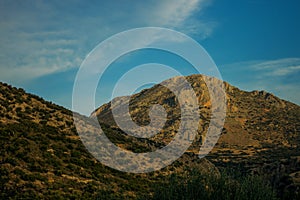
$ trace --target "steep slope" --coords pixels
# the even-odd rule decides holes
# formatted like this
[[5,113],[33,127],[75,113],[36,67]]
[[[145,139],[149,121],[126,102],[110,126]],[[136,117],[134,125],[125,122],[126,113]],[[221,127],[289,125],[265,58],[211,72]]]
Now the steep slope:
[[[224,126],[223,133],[218,143],[223,146],[236,146],[240,148],[249,146],[260,148],[270,145],[280,147],[287,147],[296,148],[299,143],[299,133],[300,127],[299,123],[300,115],[300,108],[299,106],[284,100],[264,91],[258,91],[248,92],[244,91],[225,83],[227,103],[227,109],[226,120]],[[132,96],[130,102],[130,113],[133,121],[142,126],[150,123],[149,110],[152,104],[159,104],[165,107],[168,116],[166,124],[162,132],[169,132],[163,136],[171,138],[180,121],[180,109],[176,97],[172,92],[162,85],[159,84],[152,87]],[[200,136],[205,135],[207,124],[210,120],[211,110],[211,102],[208,90],[201,75],[193,75],[186,78],[194,89],[198,99],[200,111],[199,132]],[[100,106],[91,116],[97,116],[100,122],[115,127],[117,126],[113,119],[110,107],[110,103]],[[120,97],[116,100],[120,102],[127,97]],[[169,142],[168,138],[164,138],[165,144]],[[152,138],[154,141],[158,136]],[[160,136],[163,134],[157,134]]]
[[[196,168],[203,172],[217,170],[208,160],[199,160],[194,154],[185,154],[177,161],[172,165],[167,167],[161,171],[147,174],[130,174],[117,171],[104,166],[95,159],[84,147],[74,127],[72,112],[62,107],[46,101],[37,96],[26,93],[23,89],[18,89],[6,84],[0,83],[0,199],[51,199],[55,198],[64,199],[93,199],[97,198],[106,199],[134,199],[138,196],[149,193],[153,185],[164,182],[164,177],[174,173],[182,173],[185,169]],[[132,138],[119,136],[124,134],[117,129],[113,129],[108,126],[103,126],[104,131],[113,142],[121,144],[130,143],[134,144],[132,150],[137,152],[149,150],[149,146]],[[93,122],[92,121],[88,124],[83,128],[92,128]],[[89,118],[78,115],[81,118],[89,122]]]
[[[299,178],[296,177],[300,168],[300,149],[299,145],[300,139],[300,108],[299,106],[279,98],[265,91],[253,91],[251,92],[243,91],[224,82],[226,88],[227,108],[227,113],[222,134],[217,144],[207,158],[220,167],[240,167],[245,171],[253,173],[268,174],[274,185],[277,187],[284,185],[300,185]],[[149,115],[149,108],[154,104],[158,104],[163,105],[167,113],[167,119],[166,124],[161,132],[155,136],[148,139],[154,143],[162,143],[158,148],[163,146],[169,143],[175,135],[180,123],[180,109],[175,95],[169,89],[159,84],[151,88],[144,90],[139,93],[132,96],[130,100],[130,113],[133,121],[142,126],[149,124],[150,120]],[[202,75],[193,75],[186,78],[193,88],[198,98],[200,113],[200,118],[198,132],[192,146],[187,151],[197,153],[202,142],[207,130],[211,115],[211,102],[208,90],[206,86]],[[97,116],[100,123],[109,125],[113,127],[117,127],[112,116],[111,107],[111,102],[102,106],[95,111],[91,116]],[[129,97],[121,97],[116,100],[120,102]],[[172,79],[176,82],[179,77],[176,77]]]

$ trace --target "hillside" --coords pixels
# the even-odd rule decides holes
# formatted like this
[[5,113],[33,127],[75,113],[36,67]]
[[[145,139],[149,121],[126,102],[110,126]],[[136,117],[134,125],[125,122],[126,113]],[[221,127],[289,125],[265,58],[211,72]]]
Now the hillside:
[[[223,130],[218,142],[207,158],[217,166],[223,168],[238,167],[248,173],[267,175],[274,185],[282,190],[289,188],[299,187],[300,183],[300,133],[300,108],[299,106],[279,98],[265,91],[253,91],[251,92],[243,91],[227,83],[224,83],[226,88],[227,112]],[[152,87],[132,96],[130,100],[130,111],[133,121],[141,125],[147,125],[150,120],[148,115],[150,106],[154,104],[158,104],[163,105],[166,110],[168,118],[163,130],[155,136],[149,139],[154,143],[162,143],[161,146],[168,144],[172,139],[175,134],[180,122],[180,109],[175,95],[168,89],[159,84]],[[208,90],[206,86],[202,75],[194,75],[186,77],[193,88],[197,96],[200,107],[200,118],[198,131],[198,135],[191,146],[188,151],[197,154],[199,151],[199,147],[207,130],[211,114],[211,102]],[[100,106],[91,116],[97,116],[100,123],[107,124],[113,127],[117,125],[112,117],[110,103]],[[129,97],[122,97],[117,100],[121,102],[123,98]],[[176,82],[177,77],[172,79]]]
[[[47,199],[57,198],[62,199],[136,199],[153,193],[156,187],[167,183],[168,177],[172,174],[189,177],[187,172],[195,170],[205,173],[213,172],[218,177],[220,170],[227,169],[244,174],[257,174],[270,181],[273,187],[278,190],[279,198],[286,194],[293,196],[285,199],[295,199],[300,186],[300,151],[299,146],[300,138],[299,134],[300,126],[300,107],[263,91],[246,92],[226,83],[227,113],[222,134],[217,144],[209,155],[204,159],[199,159],[197,155],[199,148],[207,130],[211,115],[211,101],[202,75],[193,75],[186,77],[195,91],[199,101],[200,115],[198,134],[192,145],[185,154],[171,165],[159,171],[143,174],[132,174],[116,171],[101,164],[85,149],[75,129],[72,112],[62,107],[46,101],[36,95],[28,94],[22,89],[18,89],[0,82],[0,143],[2,147],[0,151],[0,183],[1,199],[18,199],[22,198]],[[164,106],[168,115],[166,123],[162,131],[153,137],[146,139],[142,139],[129,136],[117,127],[111,114],[110,103],[103,105],[90,115],[97,116],[103,130],[111,141],[122,148],[138,153],[152,151],[162,147],[169,143],[176,133],[180,120],[180,109],[174,94],[166,88],[158,84],[130,97],[130,110],[133,120],[140,125],[147,125],[150,119],[148,115],[150,106],[157,103]],[[90,118],[76,114],[80,118],[88,123],[80,127],[84,129],[93,128],[93,122]]]
[[[98,162],[84,147],[77,133],[73,124],[73,117],[72,112],[62,107],[46,101],[39,97],[31,94],[26,93],[23,89],[18,89],[6,84],[0,83],[0,143],[1,147],[0,154],[0,199],[6,199],[10,198],[17,199],[51,199],[55,198],[64,199],[93,199],[97,198],[104,199],[134,199],[139,196],[149,193],[152,186],[161,183],[165,181],[164,177],[174,173],[182,174],[186,168],[193,168],[204,172],[213,171],[218,172],[214,165],[205,159],[199,160],[194,154],[185,154],[177,161],[172,165],[160,171],[147,174],[130,174],[117,171],[107,167]],[[148,150],[145,144],[130,138],[120,138],[121,132],[108,126],[102,126],[105,132],[115,143],[134,143],[133,150],[138,152],[141,149]],[[78,115],[88,121],[90,120],[86,117]]]

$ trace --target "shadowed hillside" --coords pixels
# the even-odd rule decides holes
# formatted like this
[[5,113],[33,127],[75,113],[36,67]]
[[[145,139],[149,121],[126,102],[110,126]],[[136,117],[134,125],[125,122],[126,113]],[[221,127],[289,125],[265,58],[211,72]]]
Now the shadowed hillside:
[[[193,154],[186,154],[173,164],[160,171],[146,174],[130,174],[114,170],[103,165],[90,155],[83,145],[74,127],[72,112],[62,107],[46,101],[37,96],[26,93],[23,89],[18,89],[6,84],[0,83],[0,143],[1,147],[0,154],[0,199],[6,199],[10,198],[17,199],[23,198],[30,199],[51,199],[55,198],[64,199],[93,199],[97,198],[104,199],[133,199],[145,194],[149,194],[153,185],[159,184],[165,181],[165,176],[174,173],[180,174],[191,169],[197,169],[203,172],[213,172],[218,173],[218,170],[208,161],[204,159],[200,160]],[[131,149],[136,152],[149,150],[149,146],[132,138],[119,136],[123,133],[117,129],[113,129],[108,126],[102,126],[103,130],[114,143],[134,144]],[[91,121],[84,128],[93,126],[93,122],[86,117],[76,114],[87,122]]]
[[[120,172],[106,167],[97,161],[84,147],[74,127],[72,112],[62,107],[46,101],[37,96],[29,94],[24,91],[2,83],[0,85],[0,142],[2,147],[0,151],[0,183],[1,198],[47,198],[104,199],[124,199],[149,198],[162,188],[167,188],[170,183],[169,176],[173,174],[177,176],[179,182],[190,183],[184,179],[194,170],[199,171],[203,174],[212,174],[217,177],[221,176],[219,171],[231,169],[238,174],[258,175],[269,181],[272,187],[277,190],[279,197],[288,199],[297,198],[300,181],[300,153],[299,148],[300,110],[299,106],[278,98],[272,94],[262,91],[245,92],[225,83],[227,103],[227,114],[222,134],[217,144],[209,155],[204,159],[199,159],[197,154],[205,136],[211,116],[211,100],[202,75],[192,75],[187,78],[198,98],[200,113],[198,133],[193,143],[186,153],[171,165],[159,171],[143,174],[132,174]],[[111,114],[110,103],[103,105],[91,115],[97,116],[105,133],[112,142],[118,146],[137,153],[152,151],[162,147],[169,143],[177,132],[180,120],[180,110],[177,99],[171,91],[159,84],[132,96],[130,100],[130,110],[133,121],[140,125],[146,125],[150,122],[149,113],[150,106],[154,104],[163,105],[168,114],[166,123],[162,131],[153,137],[145,139],[135,138],[124,133],[116,125]],[[81,119],[88,122],[80,128],[91,130],[95,122],[87,117],[76,114]]]

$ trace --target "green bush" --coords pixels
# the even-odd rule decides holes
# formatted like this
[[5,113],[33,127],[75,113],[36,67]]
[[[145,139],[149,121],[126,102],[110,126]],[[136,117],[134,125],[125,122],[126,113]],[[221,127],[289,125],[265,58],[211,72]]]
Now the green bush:
[[263,200],[272,200],[277,199],[276,194],[270,186],[266,183],[262,177],[254,176],[236,176],[228,175],[228,173],[221,173],[221,175],[209,174],[204,175],[198,172],[193,172],[183,177],[172,175],[167,183],[162,185],[156,186],[155,190],[153,195],[148,197],[147,199],[174,200],[179,200],[183,199],[188,200],[201,199],[206,200],[210,199],[217,200],[246,200],[250,199]]

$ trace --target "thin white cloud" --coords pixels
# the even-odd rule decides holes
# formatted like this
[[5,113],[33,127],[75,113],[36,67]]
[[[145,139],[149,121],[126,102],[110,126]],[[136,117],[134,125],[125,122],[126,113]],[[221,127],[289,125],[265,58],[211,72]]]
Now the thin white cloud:
[[[198,0],[189,0],[175,1],[171,1],[167,0],[169,1],[159,1],[161,2],[155,4],[154,9],[153,7],[154,12],[151,13],[148,11],[150,15],[146,18],[148,22],[149,20],[149,24],[151,23],[156,24],[160,26],[177,27],[181,26],[187,18],[188,18],[196,11],[200,9],[198,6],[202,2]],[[143,10],[147,9],[148,8],[144,8]]]
[[275,69],[271,74],[271,75],[276,76],[284,76],[295,73],[296,72],[300,72],[300,66],[288,66],[288,67],[281,69]]
[[143,6],[139,7],[140,13],[144,13],[142,20],[146,21],[144,23],[150,26],[159,26],[171,28],[181,31],[188,34],[195,34],[200,35],[203,39],[209,36],[212,32],[212,31],[216,24],[212,22],[204,22],[198,19],[196,20],[193,15],[201,13],[202,10],[212,3],[210,0],[167,0],[163,1],[154,1],[150,10],[147,6],[143,7]]
[[235,63],[224,65],[222,68],[225,70],[232,70],[232,69],[236,70],[258,72],[255,74],[260,76],[256,76],[256,78],[260,77],[264,78],[267,76],[275,77],[276,76],[284,76],[300,72],[300,58],[282,58],[284,59],[268,60],[258,60]]
[[[64,60],[60,57],[52,58],[41,57],[37,59],[35,59],[37,64],[39,65],[31,65],[26,63],[28,62],[21,63],[16,67],[4,68],[0,67],[0,74],[5,76],[4,77],[4,78],[1,77],[0,81],[4,81],[10,83],[17,83],[15,84],[23,83],[27,82],[35,78],[40,77],[42,76],[65,71],[74,68],[74,66],[78,66],[82,62],[82,58],[77,58],[71,62],[72,61]],[[48,64],[51,62],[51,65]]]
[[299,104],[300,104],[300,78],[299,80],[300,72],[300,58],[284,58],[282,59],[271,60],[257,61],[249,61],[231,64],[222,66],[221,70],[223,73],[224,80],[228,81],[242,89],[249,90],[265,90],[273,93],[278,96]]
[[[210,0],[172,0],[158,1],[154,0],[144,1],[136,1],[133,5],[132,1],[123,1],[117,4],[109,1],[102,3],[94,4],[90,4],[80,1],[74,1],[71,5],[67,2],[55,0],[51,1],[8,2],[1,2],[0,25],[0,81],[19,82],[26,79],[31,79],[49,74],[67,70],[74,67],[79,67],[78,58],[83,59],[89,51],[108,36],[127,29],[144,26],[161,26],[180,30],[186,33],[193,33],[197,32],[203,38],[208,37],[212,31],[213,27],[210,23],[206,23],[196,20],[194,16],[209,4]],[[23,76],[18,75],[22,72]]]
[[286,76],[295,73],[300,72],[300,58],[285,58],[283,59],[272,60],[266,61],[262,61],[255,64],[253,64],[249,67],[251,67],[255,70],[262,72],[262,75],[265,76],[272,76],[270,77],[279,76]]
[[[254,62],[258,62],[254,65],[255,69],[261,70],[259,69],[271,69],[279,67],[283,67],[293,65],[296,63],[300,63],[300,58],[285,58],[281,59],[272,60],[262,61],[256,61]],[[245,63],[247,63],[246,61]]]

